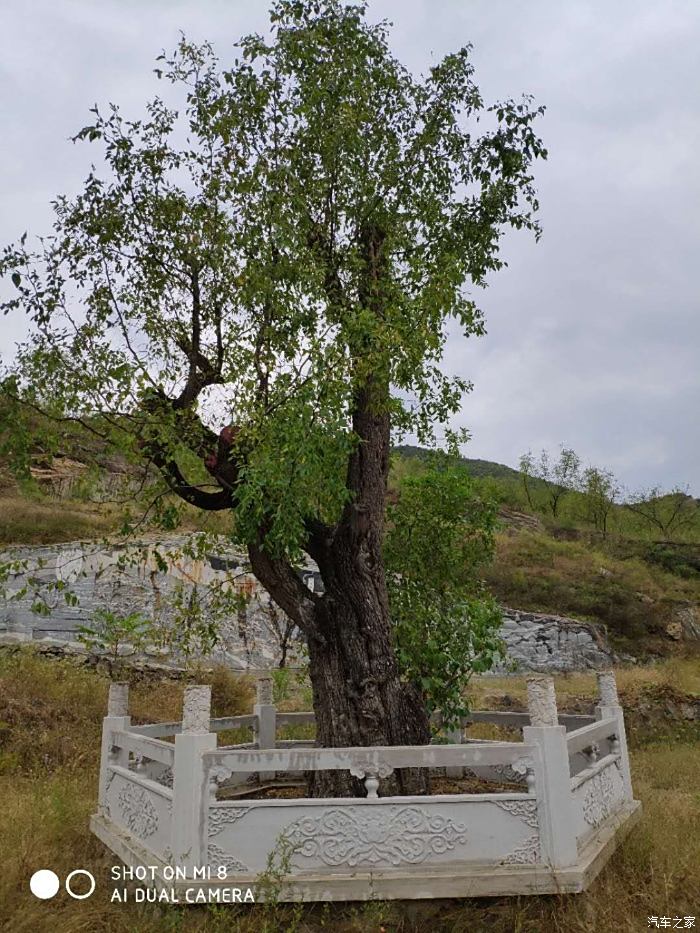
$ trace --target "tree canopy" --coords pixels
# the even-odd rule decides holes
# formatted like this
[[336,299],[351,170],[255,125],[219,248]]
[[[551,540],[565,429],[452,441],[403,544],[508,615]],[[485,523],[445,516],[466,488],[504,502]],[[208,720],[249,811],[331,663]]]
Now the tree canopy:
[[[93,109],[93,121],[74,137],[97,145],[104,159],[75,198],[57,197],[53,233],[31,247],[25,237],[2,253],[0,273],[10,275],[17,291],[2,309],[27,313],[35,326],[3,383],[18,411],[39,409],[64,426],[76,420],[123,454],[147,464],[143,479],[201,509],[231,512],[233,533],[246,545],[253,571],[307,638],[319,741],[326,745],[411,744],[428,740],[428,721],[421,690],[401,680],[394,649],[384,557],[386,492],[391,438],[414,434],[421,443],[434,443],[438,429],[446,434],[470,382],[444,373],[441,362],[449,328],[455,320],[465,336],[483,334],[483,317],[467,287],[484,287],[488,274],[501,268],[500,241],[509,226],[539,233],[532,163],[547,155],[534,125],[542,110],[526,98],[485,105],[475,81],[468,45],[416,77],[397,60],[389,47],[389,24],[368,22],[366,5],[327,0],[278,0],[271,9],[269,35],[241,38],[233,64],[221,66],[212,47],[182,40],[173,54],[160,56],[157,73],[183,101],[179,111],[155,97],[142,119],[128,119],[116,105]],[[323,595],[309,592],[294,569],[302,550],[315,560],[325,584]],[[432,598],[435,582],[415,580],[427,562],[419,555],[412,567],[391,569],[411,582],[411,594]],[[348,777],[323,776],[328,793],[349,793]],[[475,630],[490,640],[493,614],[486,611]],[[442,604],[465,606],[463,589]],[[442,488],[446,498],[460,500],[459,489]],[[403,789],[422,786],[409,774]]]
[[[0,267],[18,289],[3,310],[23,309],[35,321],[32,336],[18,356],[19,381],[6,382],[6,388],[29,387],[31,401],[57,415],[82,418],[122,450],[149,455],[171,488],[202,508],[229,508],[235,484],[236,528],[247,539],[264,526],[267,543],[290,553],[304,544],[310,516],[333,522],[355,491],[347,480],[347,460],[358,439],[351,422],[357,394],[371,389],[374,407],[390,409],[392,428],[429,439],[435,423],[448,424],[468,383],[442,374],[440,363],[449,318],[456,318],[467,335],[483,332],[482,316],[463,285],[483,285],[488,272],[500,267],[499,242],[505,225],[537,229],[531,165],[545,151],[533,128],[536,110],[527,99],[485,107],[473,77],[469,46],[446,58],[418,80],[390,54],[387,24],[368,24],[363,6],[285,0],[272,7],[270,40],[254,35],[241,39],[233,66],[222,69],[211,47],[181,43],[173,56],[161,56],[158,75],[183,89],[184,107],[180,113],[156,97],[141,120],[128,120],[115,105],[93,111],[94,120],[74,137],[100,145],[105,163],[91,173],[77,198],[56,198],[54,233],[32,248],[23,241],[5,250]],[[246,455],[235,477],[215,432],[231,423],[236,427],[223,441]],[[492,128],[474,134],[485,109]],[[205,458],[210,477],[198,466]]]

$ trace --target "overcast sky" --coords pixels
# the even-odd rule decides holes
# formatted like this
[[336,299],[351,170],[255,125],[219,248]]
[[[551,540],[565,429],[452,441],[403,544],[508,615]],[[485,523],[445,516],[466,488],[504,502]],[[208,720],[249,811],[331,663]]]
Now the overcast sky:
[[[487,314],[488,336],[465,341],[457,336],[449,343],[445,366],[475,382],[460,419],[473,436],[464,454],[516,465],[523,450],[572,445],[586,461],[612,468],[626,486],[687,484],[700,496],[700,305],[696,270],[699,258],[700,49],[700,0],[370,0],[370,17],[394,21],[393,51],[417,73],[465,42],[473,42],[477,81],[487,101],[528,92],[548,108],[539,128],[551,155],[536,167],[544,234],[539,244],[524,234],[509,234],[503,250],[509,264],[477,299]],[[193,40],[211,39],[224,60],[238,35],[267,29],[266,3],[237,0],[4,0],[0,63],[0,245],[22,234],[47,232],[51,221],[50,199],[58,193],[76,193],[95,153],[66,139],[89,121],[92,103],[118,102],[128,116],[140,116],[144,101],[163,88],[152,73],[155,56],[174,47],[181,29]],[[3,319],[0,350],[6,360],[23,331],[20,321]]]

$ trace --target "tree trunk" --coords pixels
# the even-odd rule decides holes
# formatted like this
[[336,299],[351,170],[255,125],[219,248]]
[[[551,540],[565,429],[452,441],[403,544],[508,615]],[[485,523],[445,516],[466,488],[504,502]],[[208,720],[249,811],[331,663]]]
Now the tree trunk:
[[[384,568],[378,536],[368,533],[368,524],[359,516],[335,529],[332,538],[312,549],[324,582],[324,595],[311,594],[288,563],[269,556],[262,548],[248,547],[255,575],[305,634],[309,652],[310,670],[317,734],[316,745],[325,748],[409,745],[422,745],[430,742],[430,726],[426,706],[416,687],[401,682],[393,641]],[[328,771],[309,774],[309,793],[316,797],[366,796],[364,782],[346,771]],[[418,795],[430,792],[427,769],[402,769],[380,779],[379,795],[403,794]]]
[[[321,569],[326,586],[325,594],[317,605],[314,633],[308,637],[310,668],[318,747],[421,745],[430,742],[430,724],[425,704],[416,687],[401,682],[393,642],[386,590],[383,562],[370,560],[366,549],[353,547],[351,541],[335,540],[331,553]],[[344,771],[326,771],[311,775],[310,791],[313,796],[366,796],[363,782]],[[381,780],[379,794],[424,794],[429,792],[428,772],[424,769],[402,769]]]

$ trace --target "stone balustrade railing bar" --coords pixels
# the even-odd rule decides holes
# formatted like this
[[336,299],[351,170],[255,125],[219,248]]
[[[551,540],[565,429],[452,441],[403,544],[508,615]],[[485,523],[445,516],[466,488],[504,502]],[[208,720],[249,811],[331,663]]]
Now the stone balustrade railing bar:
[[570,756],[591,747],[595,744],[616,735],[618,726],[617,721],[613,716],[584,726],[567,734],[567,745]]
[[[461,726],[465,727],[478,722],[517,728],[530,724],[530,715],[526,712],[473,710],[461,720]],[[258,721],[257,716],[252,714],[214,718],[210,720],[210,731],[215,733],[243,728],[257,729]],[[131,726],[131,732],[154,737],[172,736],[182,731],[182,721],[174,721],[162,723]],[[315,723],[315,714],[311,712],[275,712],[276,728],[284,726],[294,726]],[[584,725],[597,722],[595,717],[578,714],[559,714],[559,724],[566,726],[567,730],[577,729]]]
[[170,743],[129,731],[116,729],[110,732],[112,747],[118,748],[147,759],[171,766],[174,760],[175,746]]
[[537,748],[523,743],[509,743],[489,742],[464,745],[436,745],[369,747],[289,749],[284,748],[247,750],[237,748],[213,750],[203,755],[206,768],[222,766],[232,771],[246,771],[269,770],[298,772],[302,771],[351,770],[357,767],[397,769],[423,767],[433,768],[449,766],[512,765],[537,754]]

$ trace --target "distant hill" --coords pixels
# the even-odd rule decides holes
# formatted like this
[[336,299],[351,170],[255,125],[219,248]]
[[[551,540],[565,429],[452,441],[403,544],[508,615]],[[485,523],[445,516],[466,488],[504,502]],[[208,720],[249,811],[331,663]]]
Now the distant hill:
[[[501,479],[519,479],[520,475],[518,470],[496,462],[480,459],[461,457],[460,460],[465,466],[471,475],[475,477],[491,477]],[[424,448],[412,445],[400,445],[393,448],[393,452],[405,458],[427,459],[432,452]]]

